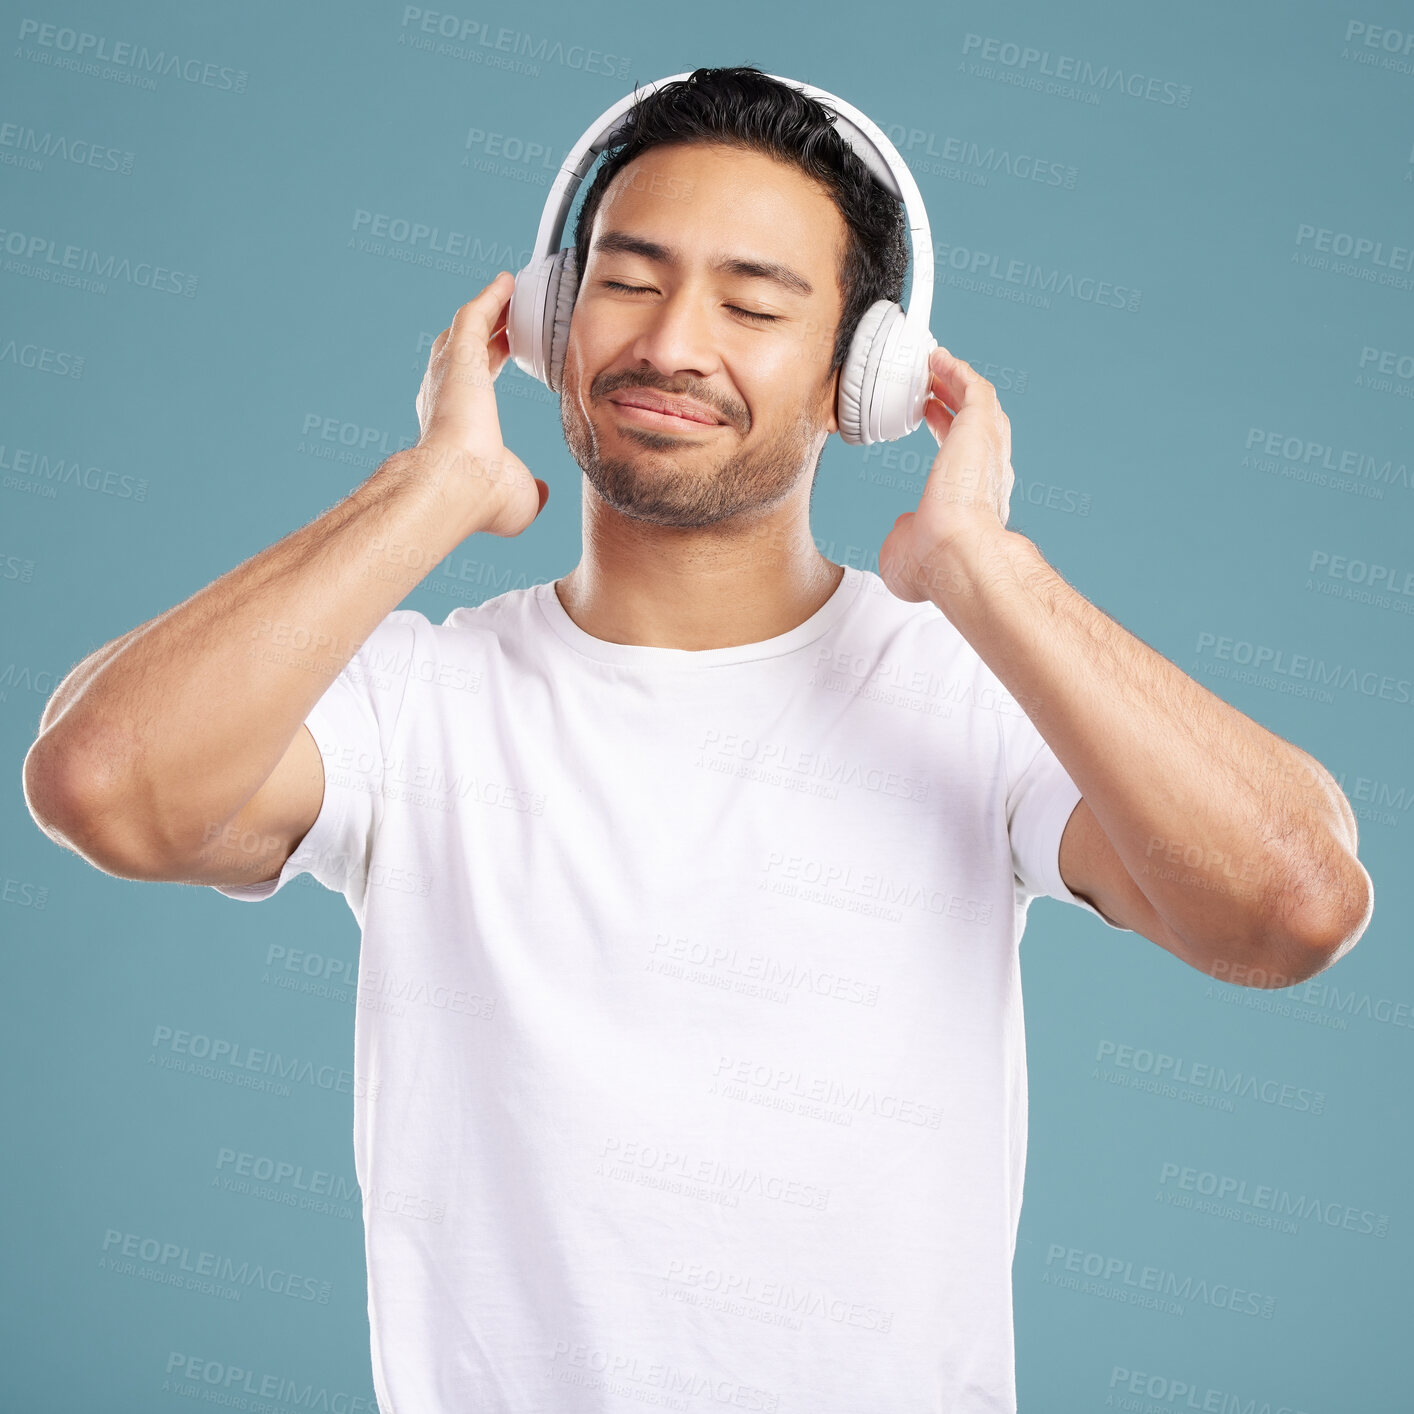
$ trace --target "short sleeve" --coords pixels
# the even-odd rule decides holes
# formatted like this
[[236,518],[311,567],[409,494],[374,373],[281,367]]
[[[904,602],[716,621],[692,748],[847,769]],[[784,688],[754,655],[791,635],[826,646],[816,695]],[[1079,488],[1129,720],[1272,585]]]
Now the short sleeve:
[[[1000,718],[1008,785],[1007,818],[1015,874],[1026,895],[1046,896],[1077,906],[1096,917],[1108,927],[1126,932],[1066,886],[1060,871],[1059,851],[1062,834],[1082,794],[1051,748],[1020,708],[1013,705],[1012,710]],[[1015,760],[1023,763],[1018,771],[1014,766]]]
[[324,794],[318,815],[275,879],[251,885],[211,885],[216,891],[239,901],[257,902],[269,899],[297,874],[308,873],[327,888],[344,894],[360,917],[375,833],[382,816],[382,782],[410,673],[418,621],[426,618],[413,610],[395,610],[377,626],[313,706],[304,721],[323,757]]

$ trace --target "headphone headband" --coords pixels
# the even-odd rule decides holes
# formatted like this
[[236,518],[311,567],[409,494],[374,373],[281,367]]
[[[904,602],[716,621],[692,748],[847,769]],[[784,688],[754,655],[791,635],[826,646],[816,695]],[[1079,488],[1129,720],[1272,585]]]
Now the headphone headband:
[[[919,188],[901,155],[880,128],[856,108],[826,90],[795,80],[766,75],[834,108],[834,127],[890,194],[904,203],[912,251],[912,279],[905,319],[905,339],[927,334],[930,322],[934,276],[934,260],[929,224]],[[672,75],[652,82],[613,104],[587,129],[568,154],[552,184],[543,211],[530,264],[534,266],[560,249],[564,231],[579,185],[600,153],[610,144],[631,108],[667,84],[691,78],[690,72]]]

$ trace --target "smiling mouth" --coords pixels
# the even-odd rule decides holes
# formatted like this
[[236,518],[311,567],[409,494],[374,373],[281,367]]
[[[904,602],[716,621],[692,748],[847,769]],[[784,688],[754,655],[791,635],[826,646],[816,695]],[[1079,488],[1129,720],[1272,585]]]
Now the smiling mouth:
[[726,425],[716,420],[707,420],[707,416],[687,416],[616,399],[610,398],[610,402],[620,416],[639,425],[677,431],[708,431]]

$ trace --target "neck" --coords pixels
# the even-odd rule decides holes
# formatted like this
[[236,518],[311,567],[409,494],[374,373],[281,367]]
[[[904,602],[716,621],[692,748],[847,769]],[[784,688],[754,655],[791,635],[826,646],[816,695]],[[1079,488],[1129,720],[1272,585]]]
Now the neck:
[[709,527],[683,529],[630,519],[606,506],[585,482],[582,556],[578,565],[553,586],[570,619],[591,636],[613,643],[700,651],[759,642],[786,633],[816,613],[838,588],[845,570],[819,553],[809,530],[807,487],[745,524],[741,517]]

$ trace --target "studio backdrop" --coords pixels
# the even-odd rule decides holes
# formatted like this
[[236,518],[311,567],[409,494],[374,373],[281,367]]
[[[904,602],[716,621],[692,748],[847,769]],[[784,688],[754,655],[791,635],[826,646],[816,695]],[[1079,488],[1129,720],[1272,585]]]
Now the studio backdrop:
[[[2,1409],[174,1414],[210,1405],[276,1412],[372,1410],[361,1204],[351,1148],[359,932],[347,904],[306,875],[258,910],[203,888],[110,877],[45,837],[27,811],[19,772],[46,700],[72,665],[324,511],[419,434],[414,401],[434,337],[491,277],[527,261],[548,187],[575,137],[635,84],[711,65],[750,64],[836,92],[880,125],[906,158],[929,210],[936,267],[933,334],[993,382],[1014,429],[1011,522],[1087,598],[1221,697],[1330,767],[1355,810],[1376,913],[1354,952],[1304,984],[1276,989],[1205,976],[1144,939],[1045,898],[1034,904],[1023,945],[1031,1141],[1014,1271],[1019,1407],[1039,1412],[1229,1410],[1386,1414],[1410,1408],[1411,1095],[1414,1045],[1414,818],[1414,11],[1395,3],[943,6],[561,4],[434,10],[398,3],[6,5],[0,59],[0,567],[5,603],[0,718],[10,788],[4,802],[5,1271]],[[519,538],[470,537],[404,601],[430,618],[565,574],[580,557],[580,472],[565,447],[556,395],[508,363],[495,387],[506,442],[553,491],[546,512]],[[915,508],[937,445],[925,426],[898,442],[826,445],[811,523],[826,558],[870,570],[897,515]],[[1154,867],[1191,869],[1180,848],[1156,842]],[[743,1301],[740,1320],[778,1319]]]

